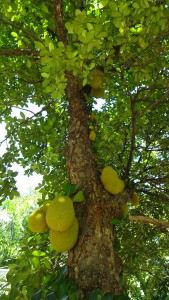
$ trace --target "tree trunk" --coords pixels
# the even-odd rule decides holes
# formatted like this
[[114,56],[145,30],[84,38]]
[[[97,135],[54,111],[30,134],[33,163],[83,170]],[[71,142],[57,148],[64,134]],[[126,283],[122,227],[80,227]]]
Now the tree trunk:
[[78,81],[72,76],[68,74],[67,92],[69,107],[69,113],[70,117],[67,147],[67,171],[70,182],[76,184],[80,190],[81,188],[85,195],[85,202],[76,205],[76,214],[79,220],[80,227],[79,238],[77,243],[73,250],[69,251],[68,258],[68,272],[69,278],[74,279],[78,282],[79,286],[83,291],[87,292],[94,289],[99,289],[106,292],[111,291],[117,295],[123,293],[123,288],[120,283],[120,277],[122,270],[121,263],[114,249],[115,233],[115,229],[111,221],[114,218],[121,217],[121,211],[118,199],[120,196],[109,195],[104,189],[100,181],[97,165],[91,143],[89,139],[88,120],[88,115],[85,102],[79,91]]

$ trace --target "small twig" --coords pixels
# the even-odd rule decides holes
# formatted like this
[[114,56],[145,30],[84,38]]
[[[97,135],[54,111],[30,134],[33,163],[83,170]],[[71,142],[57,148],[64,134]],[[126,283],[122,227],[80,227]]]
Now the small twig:
[[38,50],[24,49],[9,49],[11,50],[4,49],[0,49],[0,56],[4,56],[2,55],[9,56],[15,56],[28,55],[39,56],[39,52],[40,53]]
[[34,114],[33,115],[33,116],[27,118],[21,122],[20,123],[18,126],[16,126],[14,130],[9,133],[11,134],[8,134],[5,138],[5,139],[0,142],[0,147],[6,140],[7,142],[7,140],[11,135],[15,133],[18,128],[22,125],[29,122],[29,121],[35,117],[39,114],[48,109],[50,106],[54,101],[53,98],[49,103],[49,104],[44,106],[41,110]]
[[0,22],[5,24],[8,25],[12,26],[12,27],[22,31],[24,33],[28,36],[32,38],[36,41],[42,42],[41,39],[38,38],[34,33],[27,30],[17,25],[10,21],[7,21],[2,18],[0,18]]

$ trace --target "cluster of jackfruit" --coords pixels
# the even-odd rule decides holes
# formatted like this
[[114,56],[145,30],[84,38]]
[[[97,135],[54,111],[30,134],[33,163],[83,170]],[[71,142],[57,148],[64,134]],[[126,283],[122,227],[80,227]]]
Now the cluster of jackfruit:
[[110,166],[106,166],[102,171],[101,176],[101,181],[106,191],[112,194],[117,194],[123,191],[124,187],[124,183],[118,176],[116,171]]
[[98,116],[93,114],[90,116],[90,120],[92,124],[92,125],[89,126],[90,131],[89,136],[89,138],[91,141],[95,141],[96,137],[95,127],[96,127],[98,119]]
[[[134,192],[130,200],[130,201],[133,207],[134,206],[138,206],[139,204],[139,197],[137,193],[135,192]],[[125,215],[127,215],[129,212],[129,206],[125,203],[121,203],[121,207],[124,214]]]
[[73,248],[75,245],[78,237],[79,225],[77,218],[76,218],[72,200],[67,196],[57,196],[51,201],[40,208],[31,214],[28,219],[28,226],[31,231],[40,233],[46,231],[49,227],[49,236],[50,242],[55,250],[58,252],[65,252]]

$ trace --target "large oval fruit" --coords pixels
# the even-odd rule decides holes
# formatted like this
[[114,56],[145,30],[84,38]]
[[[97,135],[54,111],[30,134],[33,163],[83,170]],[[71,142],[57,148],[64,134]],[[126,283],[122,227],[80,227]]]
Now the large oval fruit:
[[78,234],[79,226],[77,218],[75,217],[73,222],[71,226],[65,231],[59,232],[61,231],[56,231],[52,229],[50,229],[49,233],[49,237],[51,244],[56,251],[59,252],[66,252],[74,247],[78,237]]
[[54,230],[59,231],[64,231],[68,229],[72,224],[75,216],[75,213],[72,200],[67,196],[58,196],[53,200],[51,201],[46,213],[46,221],[49,227]]
[[28,221],[28,226],[29,228],[32,232],[41,233],[47,230],[48,228],[48,226],[46,220],[46,214],[43,210],[39,209],[35,211],[29,216]]

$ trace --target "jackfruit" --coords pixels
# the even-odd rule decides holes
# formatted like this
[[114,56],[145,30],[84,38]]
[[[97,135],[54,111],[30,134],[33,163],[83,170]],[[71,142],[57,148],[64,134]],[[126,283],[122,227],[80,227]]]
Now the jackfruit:
[[44,204],[44,205],[40,207],[40,211],[41,209],[45,214],[49,206],[51,201],[48,202]]
[[101,177],[101,181],[106,191],[107,191],[112,194],[117,194],[121,192],[124,188],[124,182],[119,178],[118,177],[117,172],[110,166],[106,166],[102,171]]
[[46,220],[46,214],[43,210],[39,209],[35,211],[29,216],[28,221],[28,227],[32,232],[41,233],[47,230],[48,228],[48,226]]
[[93,96],[95,98],[103,98],[104,96],[104,88],[100,88],[96,89],[92,88],[91,91],[91,96]]
[[78,237],[79,225],[77,218],[75,217],[71,226],[65,231],[59,232],[61,231],[56,231],[52,229],[50,229],[49,234],[50,243],[57,252],[66,252],[74,247],[76,243]]
[[98,120],[98,115],[92,114],[90,117],[90,121],[93,122],[93,121],[97,122]]
[[101,179],[102,183],[105,184],[103,183],[107,183],[109,182],[113,180],[111,179],[117,178],[117,173],[111,166],[107,166],[102,170]]
[[121,203],[121,207],[124,213],[124,214],[128,214],[129,210],[129,208],[127,204],[125,203]]
[[96,134],[94,130],[91,130],[89,135],[89,139],[92,141],[95,141],[96,137]]
[[117,177],[118,178],[116,178],[104,183],[102,182],[105,189],[107,191],[112,194],[114,194],[114,195],[119,193],[123,191],[124,187],[124,183],[121,179]]
[[46,221],[49,227],[54,230],[59,231],[64,231],[68,229],[72,224],[75,216],[75,213],[72,200],[67,196],[58,196],[51,201],[46,213]]
[[131,202],[133,206],[138,206],[139,204],[139,197],[137,193],[135,192],[134,192],[131,199]]
[[101,70],[97,69],[93,69],[91,72],[91,78],[90,83],[89,83],[92,88],[95,89],[101,89],[103,86],[104,78],[104,74]]

